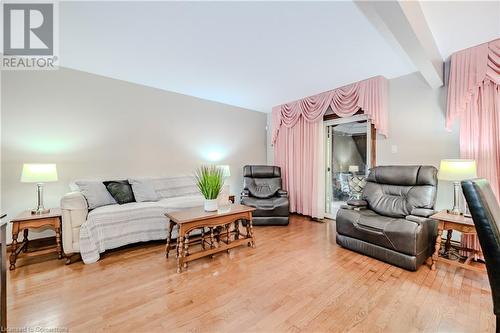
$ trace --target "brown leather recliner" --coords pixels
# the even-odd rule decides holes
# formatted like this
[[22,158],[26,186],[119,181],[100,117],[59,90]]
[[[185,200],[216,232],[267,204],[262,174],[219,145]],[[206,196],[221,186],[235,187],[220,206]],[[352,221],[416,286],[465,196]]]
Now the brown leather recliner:
[[338,212],[336,218],[337,243],[343,247],[353,250],[409,270],[416,270],[432,253],[437,231],[437,223],[428,217],[435,213],[434,208],[437,190],[437,169],[432,166],[380,166],[371,169],[362,193],[362,200],[348,201],[348,205],[342,207]]
[[253,213],[253,225],[289,225],[289,205],[288,192],[282,189],[281,170],[278,166],[256,165],[246,165],[243,169],[244,183],[241,195],[241,204],[257,208]]

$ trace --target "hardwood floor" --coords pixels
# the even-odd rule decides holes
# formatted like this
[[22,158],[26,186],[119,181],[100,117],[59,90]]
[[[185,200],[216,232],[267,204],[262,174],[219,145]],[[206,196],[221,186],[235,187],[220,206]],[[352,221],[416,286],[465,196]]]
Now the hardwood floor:
[[150,243],[110,252],[96,264],[86,265],[79,261],[66,267],[62,261],[52,260],[24,266],[21,261],[17,269],[8,273],[8,327],[38,326],[66,328],[73,332],[101,331],[226,332],[321,332],[325,331],[382,332],[494,332],[495,319],[492,310],[491,294],[486,274],[468,271],[439,262],[435,272],[423,265],[417,272],[409,272],[342,248],[335,244],[334,222],[322,224],[310,221],[303,217],[293,216],[289,227],[255,227],[257,249],[243,247],[232,250],[230,254],[217,254],[214,259],[206,258],[191,262],[187,272],[177,275],[175,258],[164,259],[164,243]]

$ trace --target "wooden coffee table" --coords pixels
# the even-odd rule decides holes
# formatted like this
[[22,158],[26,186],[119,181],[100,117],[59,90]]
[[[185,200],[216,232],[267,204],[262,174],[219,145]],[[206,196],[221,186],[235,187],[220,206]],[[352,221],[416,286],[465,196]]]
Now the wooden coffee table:
[[[179,229],[176,248],[177,266],[177,272],[180,273],[183,268],[187,268],[188,262],[223,251],[229,251],[229,249],[246,244],[255,248],[255,238],[253,233],[252,218],[252,213],[255,208],[237,204],[232,204],[225,210],[220,210],[216,212],[206,212],[203,207],[199,207],[166,213],[166,217],[170,219],[169,233],[166,246],[166,257],[168,257],[171,247],[171,235],[175,224]],[[189,253],[189,246],[192,242],[189,238],[189,233],[197,229],[201,230],[201,238],[198,240],[201,245],[201,250],[193,253]],[[246,221],[246,233],[240,233],[240,220]],[[209,235],[204,235],[207,228],[209,231]]]

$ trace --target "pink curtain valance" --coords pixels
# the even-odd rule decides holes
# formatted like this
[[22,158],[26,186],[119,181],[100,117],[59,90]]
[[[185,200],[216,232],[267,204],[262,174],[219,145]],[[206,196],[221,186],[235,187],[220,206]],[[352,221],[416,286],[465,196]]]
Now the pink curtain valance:
[[387,105],[387,80],[381,76],[368,79],[339,88],[308,97],[289,103],[274,107],[272,111],[272,142],[275,143],[281,126],[289,128],[293,127],[301,117],[307,122],[321,121],[329,106],[333,112],[341,117],[350,117],[360,109],[366,114],[380,133],[386,137],[388,132]]
[[451,58],[448,94],[446,128],[450,131],[454,120],[460,117],[473,102],[473,97],[481,85],[486,81],[490,81],[496,85],[500,85],[500,38],[489,42],[454,53]]

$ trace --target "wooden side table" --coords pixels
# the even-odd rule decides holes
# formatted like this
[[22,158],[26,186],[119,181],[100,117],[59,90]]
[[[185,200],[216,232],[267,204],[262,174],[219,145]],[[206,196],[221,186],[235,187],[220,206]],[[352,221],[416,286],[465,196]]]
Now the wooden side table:
[[431,218],[438,221],[438,234],[436,238],[435,249],[434,253],[432,256],[432,262],[431,269],[435,271],[436,261],[442,261],[467,269],[478,271],[485,271],[483,269],[469,265],[470,262],[476,253],[482,257],[482,252],[474,249],[460,248],[471,253],[465,262],[463,263],[438,256],[441,249],[442,235],[444,230],[447,230],[447,238],[445,244],[445,254],[451,249],[451,239],[453,230],[455,230],[464,233],[476,233],[475,226],[471,218],[460,215],[449,214],[445,209],[431,216]]
[[[61,229],[62,224],[61,219],[62,214],[60,209],[56,208],[52,208],[49,213],[32,215],[30,210],[25,211],[12,220],[12,239],[9,270],[14,270],[18,256],[22,251],[24,256],[35,256],[54,252],[58,252],[58,258],[62,260]],[[56,245],[51,247],[39,250],[28,251],[28,246],[29,242],[28,237],[29,229],[36,229],[49,226],[53,228],[56,233]],[[20,231],[23,231],[23,240],[20,244],[18,241],[18,235]]]
[[6,221],[2,220],[6,217],[6,214],[0,213],[0,332],[7,332],[7,300],[6,277],[6,228]]

